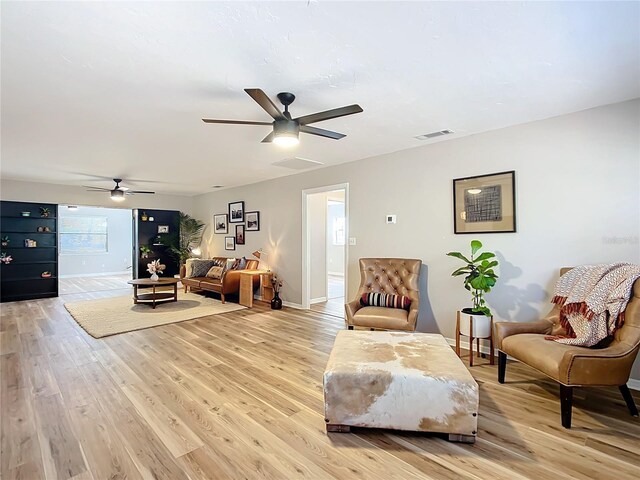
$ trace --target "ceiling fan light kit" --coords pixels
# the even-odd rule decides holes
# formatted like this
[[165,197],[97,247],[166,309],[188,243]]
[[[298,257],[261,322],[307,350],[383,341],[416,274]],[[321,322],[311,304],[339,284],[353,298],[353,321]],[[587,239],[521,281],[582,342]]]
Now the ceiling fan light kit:
[[298,144],[300,132],[337,140],[345,137],[346,135],[336,132],[309,126],[310,124],[331,119],[363,112],[363,110],[359,105],[355,104],[299,117],[292,118],[288,108],[295,99],[295,95],[288,92],[282,92],[277,95],[285,110],[281,111],[261,89],[245,89],[245,92],[249,95],[275,120],[271,123],[260,121],[227,120],[213,119],[201,119],[206,123],[253,125],[272,125],[273,131],[263,139],[261,143],[274,143],[281,146],[292,146]]
[[121,202],[125,200],[125,195],[142,194],[156,194],[152,191],[143,191],[131,190],[127,187],[121,187],[120,184],[123,180],[119,178],[114,178],[113,180],[115,183],[115,187],[112,189],[100,187],[88,186],[85,185],[84,187],[88,188],[90,192],[109,192],[112,200],[117,202]]

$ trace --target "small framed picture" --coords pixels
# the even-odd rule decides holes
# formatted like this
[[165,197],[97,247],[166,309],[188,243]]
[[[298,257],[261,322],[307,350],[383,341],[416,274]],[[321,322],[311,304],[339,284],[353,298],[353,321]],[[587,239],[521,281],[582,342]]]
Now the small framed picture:
[[515,171],[507,171],[493,174],[453,179],[454,234],[505,233],[516,232],[516,210]]
[[228,223],[227,214],[214,214],[214,234],[228,234]]
[[169,233],[169,226],[167,225],[158,225],[158,233]]
[[225,250],[235,250],[235,237],[231,236],[226,236],[225,239]]
[[240,225],[236,225],[235,228],[235,241],[237,245],[244,245],[245,243],[245,226],[246,225],[242,224]]
[[251,212],[246,212],[245,216],[246,218],[246,231],[260,231],[260,211],[253,211]]
[[244,201],[240,201],[238,202],[228,203],[229,213],[229,223],[244,223]]

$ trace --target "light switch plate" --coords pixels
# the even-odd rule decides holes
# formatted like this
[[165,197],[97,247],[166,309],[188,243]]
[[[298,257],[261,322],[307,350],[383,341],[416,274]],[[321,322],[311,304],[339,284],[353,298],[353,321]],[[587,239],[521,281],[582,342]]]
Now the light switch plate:
[[385,218],[386,218],[386,223],[389,224],[396,224],[396,215],[394,214],[387,214]]
[[352,246],[356,245],[356,237],[349,237],[349,245]]

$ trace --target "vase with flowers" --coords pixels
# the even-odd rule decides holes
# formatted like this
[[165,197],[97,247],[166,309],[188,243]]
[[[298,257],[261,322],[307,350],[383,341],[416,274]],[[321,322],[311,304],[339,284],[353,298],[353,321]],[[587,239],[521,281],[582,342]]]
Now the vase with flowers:
[[159,279],[158,275],[163,273],[166,267],[166,265],[160,263],[160,260],[154,260],[148,264],[147,265],[147,271],[152,274],[151,275],[150,279],[153,281],[158,281]]
[[274,297],[271,301],[271,309],[278,310],[282,309],[282,301],[279,295],[280,290],[283,285],[282,279],[281,281],[276,274],[273,274],[271,281],[274,293]]
[[6,252],[2,252],[0,255],[0,262],[7,264],[11,263],[13,259],[11,255],[7,254]]

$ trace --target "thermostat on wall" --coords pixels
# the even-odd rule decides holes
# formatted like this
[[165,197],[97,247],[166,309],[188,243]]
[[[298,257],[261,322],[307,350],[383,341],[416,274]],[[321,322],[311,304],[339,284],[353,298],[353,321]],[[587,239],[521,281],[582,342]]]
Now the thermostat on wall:
[[389,224],[396,224],[396,215],[394,214],[392,215],[386,215],[386,223]]

